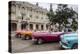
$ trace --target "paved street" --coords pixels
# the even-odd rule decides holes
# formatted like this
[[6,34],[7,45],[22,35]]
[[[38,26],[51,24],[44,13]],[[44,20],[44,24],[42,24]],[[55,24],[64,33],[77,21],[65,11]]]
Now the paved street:
[[33,44],[32,40],[23,40],[19,38],[12,37],[12,51],[13,53],[20,52],[34,52],[39,51],[37,52],[42,51],[47,51],[56,50],[60,50],[60,46],[58,42],[50,43],[46,43],[39,45]]

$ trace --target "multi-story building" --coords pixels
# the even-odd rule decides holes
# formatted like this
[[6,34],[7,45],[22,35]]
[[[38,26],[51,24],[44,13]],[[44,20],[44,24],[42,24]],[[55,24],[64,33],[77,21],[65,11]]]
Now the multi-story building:
[[9,4],[11,9],[9,9],[9,14],[11,15],[9,19],[10,21],[11,19],[11,31],[15,31],[19,29],[23,29],[34,30],[41,30],[45,31],[49,29],[49,27],[48,22],[49,24],[48,16],[46,15],[48,11],[46,11],[48,10],[41,7],[40,8],[37,2],[34,6],[34,4],[27,3],[29,2],[14,1],[10,1],[9,3],[11,4]]

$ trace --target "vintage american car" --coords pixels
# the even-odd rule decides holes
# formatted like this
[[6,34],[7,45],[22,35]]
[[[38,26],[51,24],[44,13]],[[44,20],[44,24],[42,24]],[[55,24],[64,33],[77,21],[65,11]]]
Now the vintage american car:
[[45,31],[33,31],[29,30],[27,31],[26,31],[21,34],[21,38],[25,40],[33,39],[32,38],[32,34],[35,33],[40,33]]
[[32,38],[32,35],[33,31],[25,31],[21,34],[21,38],[25,40],[27,39],[27,40]]
[[26,30],[16,30],[15,33],[16,33],[15,36],[17,38],[21,38],[21,34]]
[[60,36],[61,39],[60,44],[61,48],[68,49],[77,49],[78,47],[78,34],[73,32],[69,34],[66,34]]
[[60,35],[64,34],[64,32],[36,32],[32,34],[32,40],[34,43],[41,44],[44,42],[48,42],[55,41],[59,41],[60,39]]

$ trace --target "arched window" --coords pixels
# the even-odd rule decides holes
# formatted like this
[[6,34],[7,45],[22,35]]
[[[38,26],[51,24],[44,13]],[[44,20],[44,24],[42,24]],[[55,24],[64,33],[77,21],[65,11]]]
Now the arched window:
[[48,25],[46,23],[46,28],[48,31]]
[[21,29],[26,29],[26,26],[29,24],[26,22],[22,22],[21,27]]

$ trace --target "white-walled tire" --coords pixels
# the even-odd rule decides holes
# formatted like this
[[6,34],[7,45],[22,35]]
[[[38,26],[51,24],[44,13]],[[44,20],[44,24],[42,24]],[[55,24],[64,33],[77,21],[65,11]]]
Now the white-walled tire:
[[25,39],[28,40],[31,38],[28,36],[26,36]]
[[24,38],[24,40],[29,40],[30,38],[30,36],[29,35],[25,35]]
[[43,42],[43,40],[41,38],[37,40],[37,44],[42,44]]
[[16,37],[17,38],[21,38],[21,34],[16,34],[15,38]]

